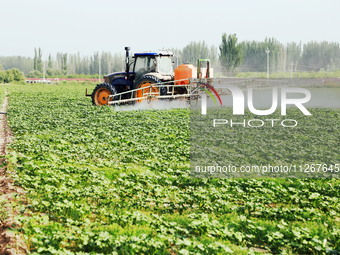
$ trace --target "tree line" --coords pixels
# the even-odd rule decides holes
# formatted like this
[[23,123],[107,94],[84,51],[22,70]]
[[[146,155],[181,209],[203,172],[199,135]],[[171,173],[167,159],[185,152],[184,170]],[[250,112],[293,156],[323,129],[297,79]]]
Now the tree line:
[[[223,33],[219,47],[209,46],[205,41],[195,42],[191,42],[182,49],[174,48],[168,49],[175,53],[173,60],[176,66],[184,63],[188,63],[196,65],[198,58],[211,59],[211,66],[219,70],[230,73],[241,72],[266,72],[267,68],[267,55],[266,50],[269,49],[269,67],[270,73],[297,71],[334,71],[340,69],[340,50],[339,43],[335,42],[320,42],[312,41],[305,44],[293,42],[285,44],[281,43],[274,38],[267,38],[263,41],[246,41],[238,42],[237,34],[229,34]],[[76,74],[97,75],[100,71],[101,75],[124,70],[125,57],[123,52],[113,54],[110,52],[95,52],[90,56],[82,56],[79,52],[76,54],[71,54],[59,52],[54,57],[49,54],[47,58],[43,56],[43,50],[39,47],[34,49],[34,58],[20,56],[4,57],[0,57],[0,63],[5,70],[16,68],[23,72],[27,77],[42,77],[44,70],[47,77],[71,75]]]
[[0,56],[0,64],[4,70],[8,70],[14,68],[18,69],[26,75],[31,71],[34,70],[33,64],[33,60],[31,57],[13,56]]
[[271,73],[292,71],[296,72],[297,71],[334,71],[340,68],[340,50],[339,43],[335,42],[325,42],[327,41],[319,42],[313,41],[303,44],[294,42],[283,44],[273,38],[266,38],[263,42],[253,41],[244,41],[239,44],[244,55],[242,65],[240,65],[239,71],[248,72],[265,72],[267,68],[267,55],[266,50],[269,49],[269,69]]
[[35,55],[33,61],[33,71],[32,69],[29,71],[25,70],[25,74],[29,77],[35,78],[36,77],[42,77],[44,70],[46,77],[63,76],[75,74],[82,75],[97,75],[101,69],[101,74],[106,74],[123,70],[125,60],[123,54],[113,54],[110,52],[105,52],[103,51],[100,55],[97,51],[91,56],[81,56],[79,52],[76,54],[69,54],[61,52],[57,52],[56,57],[53,58],[49,53],[48,60],[42,61],[42,51],[40,47],[38,50],[34,48]]

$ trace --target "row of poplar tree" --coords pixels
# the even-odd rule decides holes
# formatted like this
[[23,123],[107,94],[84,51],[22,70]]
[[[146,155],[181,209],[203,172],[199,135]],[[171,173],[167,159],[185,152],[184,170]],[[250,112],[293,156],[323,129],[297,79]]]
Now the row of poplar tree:
[[[198,58],[211,60],[211,66],[219,70],[224,71],[255,72],[265,72],[267,69],[267,54],[266,50],[269,50],[269,64],[270,72],[305,71],[319,71],[321,70],[332,71],[340,69],[340,50],[339,43],[335,42],[320,42],[312,41],[304,44],[293,42],[285,44],[281,43],[273,38],[267,38],[263,41],[245,41],[239,42],[235,34],[223,34],[219,47],[207,45],[205,41],[197,42],[191,42],[182,49],[174,48],[168,49],[176,54],[173,59],[175,63],[175,67],[183,63],[190,63],[196,65]],[[112,54],[111,52],[96,52],[91,56],[81,56],[79,52],[76,54],[70,54],[58,52],[54,58],[49,53],[48,60],[43,61],[43,53],[41,48],[34,48],[34,58],[18,56],[8,57],[0,57],[0,63],[5,70],[13,68],[17,68],[30,77],[40,77],[45,69],[47,76],[57,76],[74,74],[97,75],[101,69],[101,74],[105,74],[124,70],[124,63],[125,59],[124,52]]]
[[41,48],[39,48],[38,52],[35,48],[35,56],[33,60],[33,70],[24,70],[28,77],[40,77],[45,70],[46,75],[51,77],[58,76],[63,76],[71,74],[97,75],[99,73],[99,69],[101,69],[101,74],[105,74],[109,73],[123,70],[125,61],[123,54],[113,54],[110,52],[105,52],[103,51],[100,55],[97,51],[91,56],[81,56],[79,52],[76,54],[70,54],[58,52],[53,59],[50,53],[48,59],[45,63],[42,60]]
[[267,56],[267,48],[269,51],[269,63],[271,72],[302,71],[318,71],[322,70],[329,71],[334,71],[340,69],[340,50],[339,43],[335,42],[326,42],[328,41],[318,42],[312,41],[304,44],[300,43],[292,42],[285,45],[272,38],[268,39],[266,38],[264,42],[251,41],[241,42],[240,45],[240,50],[243,57],[243,60],[240,66],[240,71],[266,72]]
[[331,71],[340,70],[340,47],[338,42],[329,42],[325,41],[321,42],[312,41],[304,44],[293,42],[285,44],[281,43],[274,38],[267,38],[263,41],[243,41],[239,43],[236,34],[223,34],[221,43],[218,49],[213,46],[209,47],[204,43],[193,42],[183,48],[181,61],[195,64],[198,58],[210,58],[214,67],[220,67],[225,71],[254,72],[267,72],[267,56],[268,58],[270,73],[293,71],[321,71],[319,70]]

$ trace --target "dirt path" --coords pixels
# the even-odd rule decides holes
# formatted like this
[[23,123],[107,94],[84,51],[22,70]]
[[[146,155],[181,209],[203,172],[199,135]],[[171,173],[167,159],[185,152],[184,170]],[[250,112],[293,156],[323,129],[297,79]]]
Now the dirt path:
[[[13,255],[26,254],[27,248],[26,244],[20,236],[14,234],[8,231],[8,228],[18,227],[18,223],[15,222],[13,217],[16,213],[12,208],[11,204],[14,202],[14,194],[24,194],[23,190],[14,186],[6,167],[5,162],[6,148],[6,144],[10,142],[11,135],[10,130],[7,124],[7,116],[2,113],[6,112],[8,104],[8,98],[7,95],[0,111],[0,177],[0,255]],[[1,222],[1,211],[4,211],[5,208],[8,216],[7,219]],[[4,206],[1,202],[5,201]]]

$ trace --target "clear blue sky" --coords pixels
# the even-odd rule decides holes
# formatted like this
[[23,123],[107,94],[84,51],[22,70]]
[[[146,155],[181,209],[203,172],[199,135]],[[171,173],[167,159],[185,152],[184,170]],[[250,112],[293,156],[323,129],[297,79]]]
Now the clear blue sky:
[[246,0],[230,1],[226,0],[166,1],[143,1],[65,0],[52,1],[40,0],[0,0],[1,13],[0,18],[0,56],[20,55],[34,57],[34,47],[42,47],[44,59],[51,53],[54,57],[57,52],[78,53],[85,55],[90,55],[97,51],[107,51],[124,53],[124,46],[130,46],[133,52],[175,47],[182,48],[192,41],[204,41],[209,45],[219,46],[222,33],[236,33],[239,41],[248,40],[262,41],[266,37],[273,37],[283,43],[294,41],[305,43],[311,40],[340,42],[339,26],[340,22],[340,1],[334,0],[315,1],[311,0]]

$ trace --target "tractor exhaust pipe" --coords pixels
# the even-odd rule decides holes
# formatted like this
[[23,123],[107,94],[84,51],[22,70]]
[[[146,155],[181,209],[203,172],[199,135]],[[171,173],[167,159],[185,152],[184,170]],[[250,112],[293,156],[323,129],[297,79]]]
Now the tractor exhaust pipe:
[[126,53],[126,79],[129,79],[129,53],[130,47],[125,47]]

